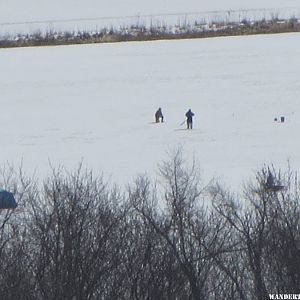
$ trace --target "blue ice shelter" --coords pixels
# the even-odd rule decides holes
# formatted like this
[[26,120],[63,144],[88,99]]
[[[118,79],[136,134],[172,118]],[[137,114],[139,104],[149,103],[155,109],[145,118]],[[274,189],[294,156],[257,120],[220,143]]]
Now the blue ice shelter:
[[5,209],[15,209],[17,206],[17,204],[15,199],[13,193],[7,191],[2,189],[0,189],[0,210]]

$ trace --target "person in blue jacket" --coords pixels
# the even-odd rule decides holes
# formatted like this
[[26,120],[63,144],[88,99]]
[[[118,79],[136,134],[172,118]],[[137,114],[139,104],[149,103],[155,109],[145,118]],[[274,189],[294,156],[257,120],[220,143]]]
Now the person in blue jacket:
[[190,108],[185,115],[187,118],[187,129],[192,129],[193,127],[193,118],[194,114],[191,110]]

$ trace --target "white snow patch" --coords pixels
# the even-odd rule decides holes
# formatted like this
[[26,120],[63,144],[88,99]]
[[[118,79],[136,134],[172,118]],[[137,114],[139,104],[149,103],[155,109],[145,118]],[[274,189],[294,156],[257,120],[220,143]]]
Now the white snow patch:
[[[44,175],[49,172],[49,159],[56,167],[59,163],[69,168],[76,168],[81,160],[89,167],[122,184],[132,180],[139,173],[147,172],[152,175],[157,175],[157,163],[167,158],[165,152],[182,144],[188,157],[194,157],[200,164],[205,180],[215,176],[236,189],[265,163],[273,163],[278,167],[286,167],[288,159],[294,169],[300,169],[300,146],[299,139],[300,117],[299,105],[300,93],[300,34],[254,36],[173,41],[140,42],[75,46],[8,49],[1,49],[0,62],[2,70],[0,74],[0,103],[2,110],[0,121],[1,138],[0,142],[1,152],[0,163],[11,162],[18,165],[22,159],[25,170],[31,172],[37,168],[39,174]],[[185,120],[185,112],[190,108],[195,112],[194,130],[188,131],[179,124]],[[160,106],[163,110],[166,123],[153,125],[155,110]],[[285,117],[285,123],[274,122],[274,117]]]

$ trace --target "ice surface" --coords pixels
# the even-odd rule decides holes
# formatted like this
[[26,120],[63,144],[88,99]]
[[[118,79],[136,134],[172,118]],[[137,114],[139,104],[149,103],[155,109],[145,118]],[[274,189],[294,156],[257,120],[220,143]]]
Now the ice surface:
[[[227,184],[237,188],[265,163],[273,163],[278,167],[286,167],[288,159],[294,169],[300,169],[300,146],[299,139],[300,117],[300,67],[300,34],[291,34],[170,41],[120,43],[74,46],[8,49],[0,49],[0,88],[1,92],[0,103],[2,111],[0,121],[1,138],[0,143],[1,154],[0,163],[11,162],[18,166],[23,159],[24,169],[30,173],[36,169],[41,176],[49,172],[49,160],[55,166],[61,164],[69,168],[76,168],[81,160],[97,173],[103,170],[105,177],[122,184],[132,180],[138,173],[147,172],[156,177],[157,163],[167,158],[166,152],[181,144],[189,160],[194,156],[199,163],[206,181],[215,176]],[[184,114],[190,107],[195,114],[193,131],[186,131],[180,124],[185,120]],[[167,121],[163,124],[153,124],[155,110],[161,106]],[[285,123],[274,122],[274,117],[285,116]]]

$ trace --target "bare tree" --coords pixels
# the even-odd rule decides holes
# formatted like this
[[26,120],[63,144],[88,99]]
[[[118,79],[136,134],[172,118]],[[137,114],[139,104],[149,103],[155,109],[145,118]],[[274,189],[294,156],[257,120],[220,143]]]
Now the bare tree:
[[163,242],[169,254],[173,256],[178,266],[178,270],[186,280],[185,284],[181,285],[181,290],[184,292],[185,298],[202,299],[207,297],[210,289],[207,285],[208,279],[213,266],[212,252],[206,249],[214,247],[217,240],[213,236],[210,219],[207,212],[207,204],[204,203],[204,188],[201,184],[198,173],[194,165],[189,169],[184,162],[181,151],[179,149],[168,161],[164,162],[160,167],[160,172],[165,183],[164,190],[164,196],[160,204],[164,208],[160,211],[156,206],[152,206],[152,200],[158,196],[149,193],[148,182],[143,181],[139,181],[131,191],[130,196],[135,208],[141,215],[147,224],[153,229]]
[[33,179],[26,176],[22,170],[22,166],[17,170],[11,165],[7,164],[0,169],[0,186],[13,194],[17,201],[18,207],[14,209],[4,209],[0,211],[0,294],[3,299],[34,299],[35,283],[31,269],[31,260],[28,254],[31,252],[31,246],[28,242],[27,237],[26,216],[26,200],[32,189],[34,189],[35,183]]
[[[226,264],[224,270],[235,283],[240,291],[241,299],[247,295],[253,295],[257,299],[267,298],[269,292],[299,292],[299,263],[297,258],[299,254],[299,184],[296,177],[289,171],[283,176],[280,171],[276,172],[275,167],[266,167],[257,173],[255,182],[247,185],[242,196],[236,196],[224,191],[220,186],[216,186],[212,193],[214,200],[214,209],[220,216],[226,220],[232,229],[233,236],[232,249],[240,258],[239,264],[240,268],[239,272],[234,272],[230,264]],[[281,182],[281,185],[275,185],[271,188],[266,184],[271,170],[274,177],[274,182]]]
[[108,297],[111,292],[111,285],[107,284],[117,266],[119,247],[118,228],[120,221],[117,204],[116,193],[110,194],[101,178],[94,179],[91,172],[82,172],[80,168],[76,173],[64,177],[60,172],[54,172],[52,178],[45,182],[43,190],[37,197],[31,200],[32,208],[31,241],[34,246],[35,265],[34,270],[40,293],[40,297],[44,299],[92,299],[96,297]]
[[[21,171],[17,172],[10,168],[0,170],[0,184],[6,189],[13,192],[18,201],[18,207],[12,211],[0,211],[0,297],[7,299],[135,299],[243,299],[268,299],[268,293],[300,293],[300,195],[297,175],[289,170],[284,173],[276,171],[274,167],[266,167],[256,174],[255,181],[247,184],[242,194],[231,194],[217,183],[208,188],[202,184],[195,163],[188,167],[180,150],[160,165],[161,182],[154,186],[146,176],[140,176],[128,190],[128,194],[123,193],[116,187],[107,185],[101,177],[94,177],[92,173],[79,168],[76,172],[68,173],[61,169],[53,170],[53,174],[42,185],[32,178],[27,178]],[[267,184],[270,170],[272,174],[274,185]]]

